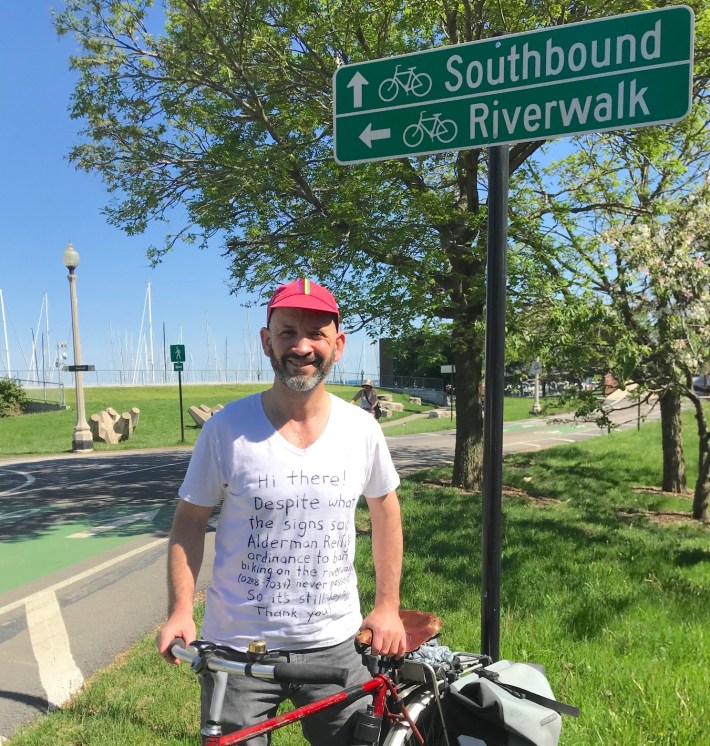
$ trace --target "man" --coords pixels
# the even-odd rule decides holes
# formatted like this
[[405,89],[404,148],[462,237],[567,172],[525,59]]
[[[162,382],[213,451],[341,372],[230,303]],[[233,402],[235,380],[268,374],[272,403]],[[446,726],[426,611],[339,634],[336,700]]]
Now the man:
[[376,417],[377,417],[377,413],[376,409],[378,402],[378,396],[377,392],[373,387],[370,379],[365,379],[363,382],[362,387],[358,392],[351,400],[353,404],[360,400],[360,408]]
[[[267,306],[267,324],[260,332],[263,351],[270,359],[276,377],[270,390],[232,402],[205,423],[181,488],[169,545],[169,617],[157,640],[161,655],[172,661],[168,647],[173,638],[196,639],[192,597],[203,554],[206,525],[214,507],[221,502],[212,582],[208,590],[202,637],[243,652],[252,639],[265,639],[268,647],[288,660],[344,666],[351,670],[348,686],[369,678],[354,650],[353,637],[362,627],[373,630],[373,650],[384,655],[403,656],[406,635],[398,615],[402,546],[402,532],[396,491],[399,481],[381,431],[372,417],[326,392],[325,377],[344,352],[345,334],[339,330],[339,309],[330,291],[307,280],[298,280],[278,288]],[[232,675],[223,716],[225,731],[253,723],[273,714],[285,697],[300,705],[332,692],[333,686],[289,686]],[[371,516],[376,588],[374,607],[365,619],[361,617],[353,562],[355,545],[354,510],[360,494],[366,497]],[[304,732],[311,743],[326,746],[347,743],[350,733],[348,721],[361,703],[337,712],[327,711],[303,722]],[[202,695],[203,724],[210,700],[212,680],[205,676]]]

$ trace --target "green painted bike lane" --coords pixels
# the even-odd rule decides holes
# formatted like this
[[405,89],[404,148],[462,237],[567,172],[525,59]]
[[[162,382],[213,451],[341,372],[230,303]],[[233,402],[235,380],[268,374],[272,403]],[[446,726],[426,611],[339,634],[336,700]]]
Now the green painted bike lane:
[[538,421],[532,420],[526,420],[524,421],[518,421],[510,423],[504,423],[503,428],[503,432],[523,432],[527,430],[539,433],[571,433],[592,427],[597,427],[590,423],[564,423],[544,425]]
[[110,509],[99,511],[80,519],[64,522],[58,517],[57,524],[47,528],[34,529],[39,535],[28,537],[27,532],[33,530],[32,523],[43,515],[59,508],[52,506],[24,511],[25,517],[22,521],[22,511],[8,509],[0,511],[0,527],[7,529],[17,524],[18,529],[15,537],[6,537],[0,544],[0,566],[7,571],[0,573],[0,593],[12,590],[23,585],[130,542],[141,536],[159,531],[163,535],[172,520],[173,506],[158,507],[154,505],[145,507],[127,506],[122,509]]

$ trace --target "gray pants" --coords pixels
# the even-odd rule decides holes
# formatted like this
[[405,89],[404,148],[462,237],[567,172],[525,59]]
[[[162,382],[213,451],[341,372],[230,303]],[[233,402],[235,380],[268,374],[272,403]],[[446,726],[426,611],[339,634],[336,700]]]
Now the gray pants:
[[[342,690],[336,685],[290,685],[230,674],[222,714],[222,732],[226,735],[237,729],[251,725],[276,715],[279,705],[285,700],[290,700],[297,708]],[[365,709],[371,697],[365,697],[350,704],[333,707],[314,714],[302,721],[303,734],[312,746],[346,746],[350,741],[352,730],[351,720],[356,712]],[[360,656],[355,650],[353,638],[335,646],[303,651],[286,651],[278,653],[280,658],[289,662],[330,665],[348,668],[350,672],[347,683],[347,687],[364,683],[371,677]],[[201,687],[202,726],[208,717],[213,687],[212,676],[200,677]],[[270,740],[269,735],[262,735],[249,740],[249,746],[267,746]]]

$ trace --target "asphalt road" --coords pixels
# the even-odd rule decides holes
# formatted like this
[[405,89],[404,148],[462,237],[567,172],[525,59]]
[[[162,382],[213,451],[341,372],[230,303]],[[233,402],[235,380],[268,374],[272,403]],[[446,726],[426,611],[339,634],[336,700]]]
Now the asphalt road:
[[[165,571],[166,544],[177,492],[190,455],[187,450],[106,455],[97,454],[0,463],[0,565],[5,570],[0,577],[0,744],[20,724],[63,703],[84,681],[162,621],[166,610]],[[211,555],[208,551],[201,582],[211,573]]]
[[[84,681],[164,620],[166,606],[165,571],[166,543],[178,489],[191,453],[186,448],[163,451],[40,458],[17,461],[0,461],[0,583],[0,744],[21,724],[65,702]],[[401,474],[453,461],[455,434],[451,431],[388,438],[390,449]],[[533,450],[601,435],[594,425],[551,424],[533,420],[505,425],[504,452]],[[211,573],[213,537],[211,533],[199,584],[204,587]],[[635,427],[634,415],[626,413],[623,427]]]

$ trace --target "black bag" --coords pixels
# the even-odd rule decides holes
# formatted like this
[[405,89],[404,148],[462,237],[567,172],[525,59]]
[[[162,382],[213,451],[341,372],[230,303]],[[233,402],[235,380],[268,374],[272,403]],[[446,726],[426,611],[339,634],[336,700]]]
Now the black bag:
[[379,402],[373,407],[374,417],[378,420],[381,418],[382,412]]
[[560,737],[561,723],[560,713],[576,716],[580,713],[576,708],[556,701],[544,672],[544,667],[536,664],[518,663],[503,660],[477,670],[453,683],[444,700],[446,723],[453,736],[458,737],[460,746],[556,746]]

